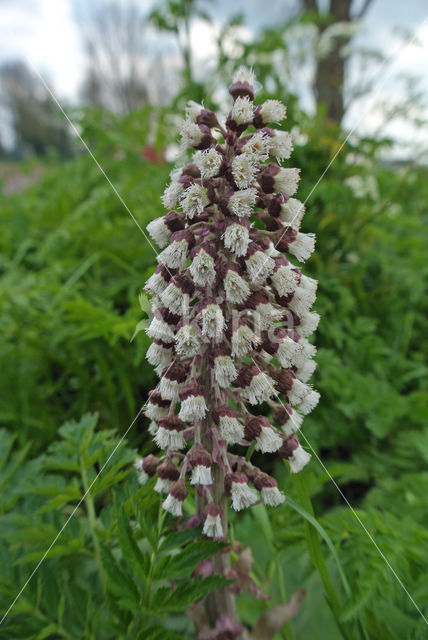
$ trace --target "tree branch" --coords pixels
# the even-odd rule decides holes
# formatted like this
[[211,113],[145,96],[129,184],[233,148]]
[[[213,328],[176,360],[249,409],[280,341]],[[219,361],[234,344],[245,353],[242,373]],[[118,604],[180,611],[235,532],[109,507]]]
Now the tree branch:
[[305,11],[307,12],[312,11],[316,13],[318,13],[318,9],[317,2],[316,0],[302,0],[303,6]]
[[370,6],[372,4],[373,0],[364,0],[363,4],[360,10],[353,18],[359,20],[362,19]]

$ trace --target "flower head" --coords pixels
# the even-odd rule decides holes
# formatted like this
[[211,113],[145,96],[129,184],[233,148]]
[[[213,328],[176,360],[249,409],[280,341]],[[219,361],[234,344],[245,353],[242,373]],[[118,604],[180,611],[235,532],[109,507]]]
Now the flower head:
[[135,462],[140,484],[155,476],[154,491],[164,494],[163,508],[174,516],[181,516],[188,490],[196,493],[205,536],[217,539],[228,537],[225,529],[227,500],[237,512],[260,501],[269,506],[280,506],[285,498],[274,478],[261,471],[242,455],[243,446],[287,459],[292,473],[298,473],[311,458],[296,438],[305,417],[318,403],[319,395],[308,382],[315,369],[316,348],[308,338],[318,326],[319,315],[311,309],[316,297],[317,281],[303,274],[294,263],[308,261],[315,247],[315,235],[299,231],[306,207],[295,196],[300,178],[300,169],[280,166],[279,162],[290,158],[293,148],[291,133],[268,126],[286,119],[286,107],[276,99],[254,104],[256,82],[252,69],[238,68],[229,91],[233,101],[224,129],[216,115],[202,105],[190,102],[181,131],[182,152],[188,155],[185,166],[174,169],[162,198],[168,213],[149,222],[148,232],[161,249],[156,270],[144,286],[151,296],[154,314],[146,333],[153,341],[146,355],[160,377],[159,385],[150,393],[144,412],[150,422],[149,429],[160,452]]

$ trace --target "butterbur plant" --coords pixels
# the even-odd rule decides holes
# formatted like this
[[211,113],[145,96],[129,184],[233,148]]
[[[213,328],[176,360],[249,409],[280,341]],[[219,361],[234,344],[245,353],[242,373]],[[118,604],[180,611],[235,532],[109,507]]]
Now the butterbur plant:
[[[287,459],[292,473],[298,473],[311,459],[297,437],[304,416],[314,409],[320,396],[308,383],[315,367],[315,348],[307,339],[318,325],[319,315],[309,310],[315,300],[317,281],[305,275],[293,262],[304,262],[314,250],[315,236],[299,230],[305,207],[294,195],[299,183],[299,169],[280,166],[292,155],[292,135],[273,127],[286,118],[286,106],[274,99],[255,105],[255,79],[251,70],[240,67],[229,90],[234,102],[223,126],[213,111],[191,102],[181,130],[181,146],[189,161],[171,173],[171,181],[161,198],[168,213],[147,225],[149,233],[162,250],[157,259],[159,265],[144,287],[151,295],[154,317],[146,332],[153,340],[146,357],[160,375],[160,382],[150,394],[145,412],[150,421],[150,431],[161,453],[136,462],[141,483],[156,475],[155,491],[164,494],[162,508],[176,517],[183,517],[183,504],[190,491],[195,494],[197,511],[205,536],[227,541],[228,508],[240,511],[261,501],[272,508],[281,505],[285,498],[274,479],[250,462],[253,450]],[[227,587],[205,599],[206,619],[213,635],[200,637],[239,638],[243,631],[236,618],[233,596]],[[219,553],[214,560],[214,572],[227,576],[229,569],[228,553]]]

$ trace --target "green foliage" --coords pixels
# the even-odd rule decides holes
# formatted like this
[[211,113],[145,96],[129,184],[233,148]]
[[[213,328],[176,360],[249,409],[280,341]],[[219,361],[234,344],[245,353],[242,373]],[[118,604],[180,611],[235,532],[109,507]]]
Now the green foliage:
[[[147,638],[154,640],[161,637],[172,640],[189,637],[189,624],[184,615],[188,607],[228,581],[214,576],[188,578],[198,564],[216,554],[224,545],[204,539],[199,541],[200,529],[172,530],[173,519],[161,512],[159,498],[151,485],[139,489],[135,472],[130,472],[130,463],[136,455],[111,429],[96,430],[97,414],[87,414],[78,422],[65,423],[58,431],[59,438],[43,455],[27,461],[21,451],[10,453],[13,438],[4,430],[0,431],[2,496],[1,500],[0,551],[3,567],[0,582],[0,606],[2,617],[22,589],[0,629],[0,638]],[[171,629],[171,616],[180,635]]]
[[[126,210],[89,156],[83,155],[72,162],[48,169],[45,180],[24,193],[1,199],[2,219],[0,296],[2,340],[0,348],[0,421],[16,430],[21,446],[32,440],[35,454],[55,437],[58,425],[65,419],[80,415],[89,409],[98,411],[107,425],[124,430],[134,417],[154,379],[152,370],[142,359],[149,342],[142,331],[131,345],[130,340],[141,315],[138,303],[138,293],[153,267],[154,254]],[[152,165],[140,157],[150,125],[151,110],[147,109],[114,127],[114,119],[89,113],[82,123],[83,135],[119,193],[123,194],[127,205],[143,228],[149,220],[159,214],[159,195],[168,176],[168,167]],[[160,123],[157,144],[162,144],[162,127]]]

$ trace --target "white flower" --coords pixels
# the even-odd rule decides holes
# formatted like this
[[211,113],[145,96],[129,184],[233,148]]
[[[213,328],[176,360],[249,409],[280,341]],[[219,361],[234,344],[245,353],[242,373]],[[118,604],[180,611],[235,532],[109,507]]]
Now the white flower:
[[190,270],[193,280],[196,285],[203,286],[213,284],[216,277],[216,273],[215,269],[214,260],[205,250],[201,249],[194,258],[190,266]]
[[231,112],[231,116],[234,121],[237,125],[243,125],[251,122],[253,118],[254,107],[252,102],[248,96],[238,96],[234,102]]
[[303,423],[303,416],[295,410],[290,408],[291,413],[287,422],[282,425],[282,430],[285,435],[291,435],[297,432],[301,427]]
[[182,146],[186,148],[191,147],[196,147],[202,142],[203,134],[200,128],[196,123],[191,121],[190,119],[186,119],[183,123],[181,128],[180,133],[182,137]]
[[157,257],[157,261],[161,264],[163,264],[172,269],[181,269],[185,267],[187,262],[189,245],[185,239],[173,242],[164,249]]
[[207,410],[205,399],[201,396],[191,396],[187,398],[181,402],[181,406],[179,414],[179,418],[184,421],[193,422],[203,419]]
[[175,338],[176,346],[176,350],[177,354],[186,358],[195,356],[200,352],[201,340],[199,334],[196,328],[189,324],[187,324],[180,328]]
[[158,477],[154,487],[154,491],[158,493],[168,493],[172,483],[170,480],[163,478]]
[[186,216],[190,219],[203,212],[204,208],[208,205],[209,201],[207,194],[207,190],[203,187],[195,183],[187,188],[182,197],[181,201],[181,205]]
[[234,444],[240,442],[244,437],[244,427],[236,418],[227,416],[222,416],[219,421],[220,427],[221,438],[230,444]]
[[287,335],[278,346],[277,351],[275,355],[282,367],[287,368],[291,367],[293,362],[293,357],[296,350],[297,343],[289,337]]
[[233,214],[239,217],[250,217],[254,212],[252,207],[255,205],[257,198],[257,189],[253,188],[248,188],[235,192],[230,198],[228,204],[229,211]]
[[273,270],[275,266],[274,260],[263,252],[261,251],[255,251],[246,261],[247,270],[251,281],[256,284],[264,282]]
[[255,334],[250,327],[244,324],[236,329],[232,334],[232,355],[239,357],[243,357],[250,351],[256,347],[261,341],[260,337]]
[[153,437],[155,436],[159,428],[156,422],[152,421],[151,422],[149,425],[148,430],[149,434]]
[[289,308],[294,312],[300,317],[308,312],[315,300],[315,293],[305,289],[302,287],[298,287],[295,291],[291,300],[288,304]]
[[367,176],[356,175],[348,177],[343,181],[351,190],[355,198],[365,198],[367,197],[373,200],[377,200],[379,197],[379,193],[378,186],[375,176]]
[[231,357],[227,355],[223,356],[217,356],[214,361],[214,369],[216,380],[220,387],[224,388],[228,388],[231,383],[237,376],[237,371],[233,361]]
[[198,465],[193,468],[190,483],[193,485],[197,484],[202,485],[209,485],[213,484],[213,480],[211,470],[211,468],[203,465]]
[[168,324],[162,320],[154,317],[151,322],[149,326],[146,330],[147,335],[153,339],[161,340],[166,342],[170,342],[174,340],[174,333],[172,327]]
[[269,247],[266,250],[266,254],[273,258],[279,257],[282,255],[280,251],[276,250],[275,246],[272,241],[269,243]]
[[178,399],[178,392],[180,385],[176,380],[171,380],[166,377],[162,377],[159,383],[158,389],[162,396],[164,398],[168,400],[174,400]]
[[315,300],[317,288],[318,288],[318,282],[317,280],[302,274],[299,286],[305,290],[308,294],[313,296],[314,300]]
[[293,380],[292,388],[287,393],[290,404],[297,406],[301,412],[305,415],[309,413],[315,408],[319,401],[320,396],[319,393],[312,389],[312,387],[302,382],[297,378]]
[[222,337],[224,328],[224,317],[221,308],[216,304],[208,304],[202,311],[202,334],[207,337],[218,340]]
[[285,193],[289,196],[292,196],[297,190],[300,179],[300,169],[294,168],[281,168],[279,172],[274,176],[274,182],[275,190],[279,192]]
[[256,439],[256,450],[260,450],[261,452],[266,453],[275,452],[279,450],[283,442],[281,437],[274,429],[267,427],[262,426],[260,435]]
[[148,232],[152,238],[161,248],[165,247],[168,243],[171,236],[171,232],[167,227],[164,222],[164,217],[160,217],[155,219],[148,224],[146,228]]
[[287,202],[281,205],[280,218],[283,221],[287,223],[291,226],[292,224],[295,228],[299,228],[300,225],[305,212],[305,207],[302,202],[297,199],[293,198],[289,198]]
[[166,429],[160,426],[153,440],[160,449],[165,449],[169,447],[174,450],[178,450],[183,449],[186,445],[184,438],[183,430],[181,431]]
[[170,494],[169,494],[163,503],[162,506],[164,510],[177,517],[183,515],[182,508],[182,502]]
[[182,184],[176,181],[172,181],[166,188],[162,197],[163,206],[167,209],[173,209],[181,198],[184,188]]
[[249,296],[250,292],[249,286],[243,278],[237,273],[230,269],[227,272],[224,282],[224,286],[227,300],[232,303],[240,304]]
[[302,367],[305,362],[316,354],[316,347],[307,341],[306,339],[302,338],[296,343],[296,347],[293,356],[293,364],[298,367]]
[[231,490],[232,498],[232,506],[235,511],[239,511],[256,503],[258,498],[256,493],[250,489],[246,483],[236,482],[232,482]]
[[266,330],[282,319],[286,312],[285,310],[277,306],[275,306],[269,303],[264,303],[262,304],[258,304],[254,312],[253,313],[255,326],[262,331]]
[[296,125],[295,125],[291,128],[290,133],[292,136],[295,145],[301,146],[306,145],[309,140],[309,136],[304,132],[300,130],[300,128]]
[[168,407],[162,407],[155,404],[149,403],[144,410],[144,414],[151,420],[156,420],[163,417],[167,415],[169,410]]
[[222,538],[224,534],[220,515],[213,516],[208,514],[204,522],[203,530],[203,534],[209,537],[216,538]]
[[244,256],[247,252],[249,241],[249,230],[244,226],[237,223],[228,225],[222,237],[224,240],[225,247],[232,251],[237,257]]
[[245,189],[250,186],[254,179],[256,168],[253,157],[244,153],[232,159],[232,175],[239,189]]
[[197,151],[194,156],[194,161],[196,165],[199,169],[203,179],[213,177],[218,175],[219,170],[222,163],[222,157],[214,148],[210,148],[203,151]]
[[243,146],[242,151],[247,154],[253,157],[256,161],[261,162],[267,159],[272,139],[265,133],[261,131],[257,131],[257,132],[253,134],[248,142]]
[[299,277],[297,273],[292,269],[290,265],[281,265],[271,276],[272,283],[274,287],[280,296],[286,296],[297,288],[298,284]]
[[168,365],[171,361],[172,357],[172,348],[169,348],[155,342],[152,342],[148,349],[146,353],[146,358],[152,366],[161,365],[164,367]]
[[195,102],[195,101],[190,100],[187,104],[186,109],[186,115],[189,121],[195,123],[197,119],[204,107],[200,104]]
[[165,289],[168,285],[168,283],[162,275],[161,273],[157,273],[155,272],[147,281],[144,287],[145,290],[154,295],[159,296]]
[[320,319],[319,313],[314,312],[304,312],[300,317],[300,324],[295,328],[302,337],[306,337],[310,335],[317,329]]
[[292,242],[289,243],[288,249],[290,253],[296,257],[299,262],[303,262],[309,258],[313,252],[315,247],[315,242],[316,238],[315,234],[311,233],[304,233],[298,232],[296,239]]
[[269,148],[269,154],[275,157],[280,160],[284,160],[288,159],[291,155],[293,148],[293,141],[292,137],[289,132],[283,131],[275,131],[275,135],[267,140]]
[[285,501],[285,496],[283,492],[279,491],[278,487],[263,487],[260,492],[263,503],[269,506],[278,506]]
[[290,469],[292,473],[297,473],[303,469],[305,465],[310,461],[311,455],[307,452],[300,445],[295,449],[294,449],[292,457],[287,459],[290,465]]
[[310,379],[314,372],[318,364],[313,360],[308,360],[297,368],[296,373],[297,377],[303,382],[306,383]]
[[262,106],[260,110],[260,114],[264,123],[279,122],[286,118],[286,108],[280,101],[276,100],[267,100]]
[[246,83],[250,85],[250,86],[254,86],[255,80],[256,82],[255,75],[253,70],[245,66],[241,65],[235,73],[233,77],[233,83]]
[[320,394],[315,390],[311,389],[309,393],[303,398],[301,402],[297,404],[300,411],[305,415],[309,414],[318,404],[320,398]]
[[182,292],[180,288],[176,286],[172,281],[161,295],[161,299],[164,306],[166,307],[173,313],[184,316],[187,315],[189,306],[189,295]]
[[268,400],[271,396],[275,394],[274,381],[265,372],[260,372],[252,378],[250,385],[242,389],[242,395],[246,401],[253,405],[261,403]]

